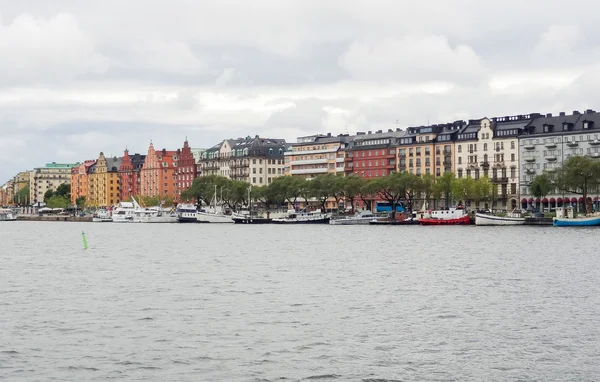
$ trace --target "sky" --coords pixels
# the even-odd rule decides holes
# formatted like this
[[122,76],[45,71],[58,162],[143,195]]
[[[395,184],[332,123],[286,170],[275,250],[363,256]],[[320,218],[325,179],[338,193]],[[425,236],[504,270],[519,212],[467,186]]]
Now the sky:
[[100,151],[110,156],[121,155],[126,146],[130,152],[146,153],[151,140],[157,149],[181,147],[187,136],[191,147],[210,147],[223,139],[257,135],[294,141],[298,136],[330,132],[334,134],[381,130],[495,116],[600,109],[600,26],[595,17],[600,11],[600,3],[587,0],[505,0],[501,2],[462,0],[375,0],[365,1],[319,0],[169,0],[88,0],[0,0],[0,185],[18,172],[53,162],[68,163],[97,158]]

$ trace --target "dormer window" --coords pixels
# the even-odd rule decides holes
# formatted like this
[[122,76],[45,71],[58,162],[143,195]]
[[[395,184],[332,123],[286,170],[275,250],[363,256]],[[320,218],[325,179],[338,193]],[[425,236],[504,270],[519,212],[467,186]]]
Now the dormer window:
[[546,133],[552,132],[553,125],[544,124],[543,127],[543,132]]
[[593,126],[593,121],[584,121],[583,124],[583,129],[591,129]]

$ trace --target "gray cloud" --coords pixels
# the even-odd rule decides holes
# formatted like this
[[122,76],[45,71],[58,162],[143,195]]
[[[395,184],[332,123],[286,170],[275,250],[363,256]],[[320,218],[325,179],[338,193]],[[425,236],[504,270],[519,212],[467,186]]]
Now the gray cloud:
[[224,138],[258,134],[293,139],[297,136],[322,132],[340,133],[401,127],[487,116],[600,108],[596,90],[600,84],[599,27],[593,15],[600,11],[600,4],[582,0],[546,0],[487,2],[465,0],[420,2],[396,0],[374,0],[369,2],[257,0],[249,3],[232,0],[174,1],[145,0],[89,2],[76,1],[0,0],[0,160],[0,183],[18,171],[53,161],[77,161],[96,157],[100,151],[119,155],[127,144],[131,150],[145,152],[151,138],[158,147],[178,148],[187,134],[193,146],[210,146]]

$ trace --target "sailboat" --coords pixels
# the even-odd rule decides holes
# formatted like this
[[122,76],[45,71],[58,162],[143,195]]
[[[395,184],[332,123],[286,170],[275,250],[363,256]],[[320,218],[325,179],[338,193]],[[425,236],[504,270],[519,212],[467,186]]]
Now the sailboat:
[[235,224],[266,224],[271,223],[273,219],[269,218],[269,213],[267,213],[267,217],[260,216],[254,211],[252,211],[251,204],[252,206],[250,193],[252,188],[248,187],[248,210],[243,212],[234,214],[232,218]]
[[[223,212],[222,205],[222,196],[220,201],[217,200],[217,187],[215,184],[214,189],[214,193],[212,198],[211,203],[206,211],[202,210],[196,213],[196,218],[198,222],[207,223],[234,223],[231,215],[227,215]],[[222,194],[222,188],[221,191]]]

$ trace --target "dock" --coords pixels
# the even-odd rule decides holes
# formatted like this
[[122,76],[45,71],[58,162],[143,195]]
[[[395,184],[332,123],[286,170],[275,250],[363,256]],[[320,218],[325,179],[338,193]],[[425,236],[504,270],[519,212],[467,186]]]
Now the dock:
[[66,222],[92,222],[93,217],[89,216],[83,217],[60,215],[41,215],[43,216],[35,215],[18,215],[17,218],[18,221],[44,221],[53,222],[57,221]]

